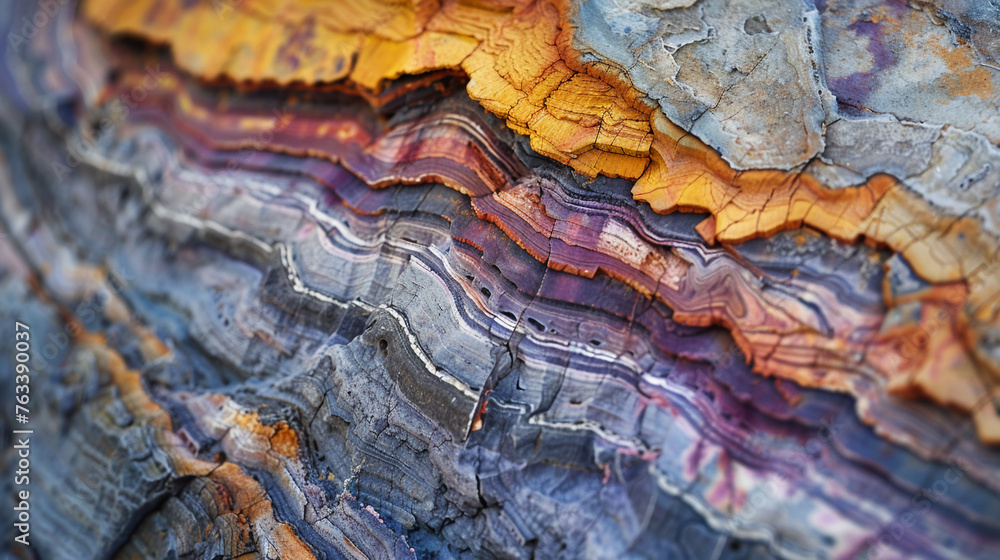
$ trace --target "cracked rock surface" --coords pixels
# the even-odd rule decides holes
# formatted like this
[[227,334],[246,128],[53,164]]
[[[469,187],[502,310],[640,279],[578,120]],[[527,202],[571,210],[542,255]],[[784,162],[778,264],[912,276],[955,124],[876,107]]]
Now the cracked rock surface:
[[[22,559],[656,558],[707,559],[997,558],[1000,552],[1000,267],[997,263],[1000,171],[996,126],[996,6],[990,2],[701,0],[472,3],[89,1],[60,4],[23,44],[9,40],[0,67],[0,336],[0,356],[12,363],[15,321],[31,327],[31,549],[12,544],[9,555]],[[3,405],[2,495],[15,496],[14,406]],[[0,29],[17,34],[39,6],[0,2]],[[0,516],[7,543],[16,535],[8,506]],[[8,367],[0,371],[3,395],[17,383]]]

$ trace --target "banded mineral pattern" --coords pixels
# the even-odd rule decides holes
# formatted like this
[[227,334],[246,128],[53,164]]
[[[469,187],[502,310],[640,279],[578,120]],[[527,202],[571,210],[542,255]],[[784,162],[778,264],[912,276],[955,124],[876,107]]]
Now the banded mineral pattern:
[[[52,0],[4,3],[0,23],[8,39],[0,75],[0,335],[5,363],[13,363],[14,321],[31,326],[31,548],[11,545],[14,558],[332,559],[337,558],[1000,558],[1000,9],[992,2],[900,0],[423,1]],[[4,399],[4,495],[16,496],[13,397]],[[7,542],[14,542],[15,522],[3,522]],[[16,383],[5,365],[4,394]]]

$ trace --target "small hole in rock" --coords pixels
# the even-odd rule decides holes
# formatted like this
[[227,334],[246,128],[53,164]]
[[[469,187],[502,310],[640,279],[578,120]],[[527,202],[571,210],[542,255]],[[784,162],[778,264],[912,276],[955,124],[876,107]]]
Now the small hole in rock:
[[379,347],[381,351],[386,352],[388,347],[388,342],[384,339],[380,339],[378,342]]
[[749,35],[766,34],[772,33],[772,29],[766,20],[766,18],[760,15],[755,15],[744,22],[744,32]]
[[482,287],[480,290],[483,295],[488,298],[491,297],[491,291],[485,287]]
[[535,319],[529,317],[528,322],[540,332],[544,332],[545,330],[545,326]]

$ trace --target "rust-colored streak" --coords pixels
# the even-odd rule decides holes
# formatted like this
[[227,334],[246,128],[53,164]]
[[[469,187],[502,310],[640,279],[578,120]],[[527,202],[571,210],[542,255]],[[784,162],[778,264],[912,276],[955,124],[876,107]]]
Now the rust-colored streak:
[[985,102],[993,98],[998,94],[994,90],[988,69],[976,63],[968,52],[969,47],[962,46],[952,49],[947,48],[940,44],[932,43],[931,47],[937,56],[946,63],[950,72],[942,75],[937,81],[953,96],[964,96],[975,95]]
[[[278,520],[275,516],[271,502],[264,488],[233,462],[214,463],[202,460],[194,456],[179,436],[172,431],[170,418],[166,411],[149,397],[142,385],[141,376],[138,372],[128,369],[119,353],[107,346],[104,337],[79,329],[75,341],[78,351],[87,352],[95,357],[99,368],[109,374],[111,381],[118,389],[121,399],[138,424],[156,429],[155,437],[160,446],[170,457],[176,476],[204,476],[219,484],[216,494],[221,512],[231,511],[237,513],[243,542],[259,542],[265,538],[274,548],[277,557],[298,560],[311,560],[315,558],[308,546],[299,539],[289,525]],[[297,449],[297,437],[286,425],[275,434],[281,448],[291,454]]]

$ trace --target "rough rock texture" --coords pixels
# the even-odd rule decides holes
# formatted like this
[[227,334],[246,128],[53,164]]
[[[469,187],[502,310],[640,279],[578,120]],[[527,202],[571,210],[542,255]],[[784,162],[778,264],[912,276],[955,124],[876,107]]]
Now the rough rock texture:
[[574,46],[582,52],[607,60],[627,70],[634,82],[670,120],[717,149],[730,164],[739,169],[766,167],[787,169],[804,164],[824,150],[824,127],[835,113],[834,101],[823,80],[820,24],[817,9],[807,2],[706,0],[679,6],[654,2],[637,2],[626,6],[613,2],[579,1]]
[[[985,558],[1000,556],[1000,269],[997,262],[1000,155],[996,145],[997,11],[993,3],[696,1],[551,3],[209,2],[88,0],[81,5],[6,3],[0,27],[25,41],[9,40],[0,70],[0,356],[12,361],[15,320],[32,326],[32,547],[11,547],[16,558]],[[14,495],[13,372],[3,369],[4,496]],[[13,542],[13,524],[2,516],[6,542]],[[41,9],[46,23],[22,29]]]

